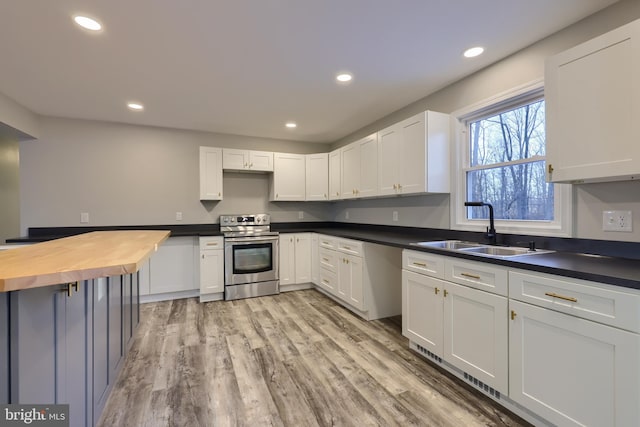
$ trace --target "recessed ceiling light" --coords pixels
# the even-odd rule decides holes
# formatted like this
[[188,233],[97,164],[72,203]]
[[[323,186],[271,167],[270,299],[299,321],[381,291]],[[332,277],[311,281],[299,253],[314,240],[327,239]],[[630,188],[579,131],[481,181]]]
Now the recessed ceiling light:
[[127,106],[128,108],[134,111],[141,111],[145,108],[144,107],[142,104],[135,102],[131,102],[127,104]]
[[346,73],[340,73],[336,75],[336,80],[341,83],[346,83],[351,81],[353,77],[352,74],[348,73],[344,72]]
[[77,24],[82,27],[89,30],[94,31],[98,31],[102,29],[102,25],[97,21],[94,19],[85,16],[77,15],[73,17],[73,18],[76,23]]
[[470,58],[478,56],[484,52],[484,48],[479,46],[477,47],[473,47],[466,50],[463,54],[466,58]]
[[297,124],[293,122],[288,122],[284,125],[288,128],[292,129],[297,127]]

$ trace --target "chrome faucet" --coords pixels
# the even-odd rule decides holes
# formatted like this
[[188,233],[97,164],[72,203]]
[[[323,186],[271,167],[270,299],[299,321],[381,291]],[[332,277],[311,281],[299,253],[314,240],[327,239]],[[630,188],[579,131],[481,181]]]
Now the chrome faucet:
[[465,202],[464,205],[468,207],[474,207],[487,206],[489,209],[489,218],[490,224],[487,228],[487,232],[485,233],[485,237],[490,240],[491,245],[497,245],[497,236],[494,224],[494,210],[492,205],[488,203],[476,201],[472,202]]

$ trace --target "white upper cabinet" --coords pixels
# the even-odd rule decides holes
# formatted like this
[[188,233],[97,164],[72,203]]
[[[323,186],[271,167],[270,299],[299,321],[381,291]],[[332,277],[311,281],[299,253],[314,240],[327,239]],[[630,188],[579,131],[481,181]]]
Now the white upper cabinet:
[[304,201],[306,197],[305,170],[305,155],[285,153],[274,153],[274,172],[271,178],[270,201]]
[[377,196],[378,169],[378,157],[377,134],[373,134],[346,146],[341,149],[341,193],[343,199]]
[[423,193],[449,193],[449,150],[450,130],[449,115],[431,111],[425,111],[391,126],[378,132],[378,195],[414,194]]
[[329,167],[329,200],[335,200],[340,199],[341,191],[341,149],[337,149],[329,153],[328,157]]
[[272,172],[274,169],[274,152],[231,149],[224,148],[223,151],[223,169],[228,170],[263,172]]
[[306,155],[306,200],[309,201],[328,200],[329,172],[329,160],[328,153],[320,153],[314,154]]
[[214,147],[200,147],[199,156],[200,190],[200,200],[222,200],[223,196],[222,160],[222,149]]
[[640,19],[550,58],[546,61],[545,72],[547,176],[549,181],[574,183],[636,179],[640,176],[640,93]]

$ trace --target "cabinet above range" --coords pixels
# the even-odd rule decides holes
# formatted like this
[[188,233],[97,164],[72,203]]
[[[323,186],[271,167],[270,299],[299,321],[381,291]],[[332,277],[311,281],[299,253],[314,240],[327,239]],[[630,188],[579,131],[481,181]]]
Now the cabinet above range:
[[224,148],[222,166],[223,170],[235,171],[258,172],[274,172],[274,152],[258,151]]

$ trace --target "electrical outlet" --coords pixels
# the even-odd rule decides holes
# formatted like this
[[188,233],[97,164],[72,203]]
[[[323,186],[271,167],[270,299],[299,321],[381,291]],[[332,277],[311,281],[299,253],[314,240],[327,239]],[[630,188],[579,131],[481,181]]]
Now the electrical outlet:
[[80,221],[82,223],[89,223],[89,213],[87,212],[81,212]]
[[603,231],[630,232],[632,232],[632,211],[603,211],[603,223],[602,227]]
[[303,211],[299,211],[298,214],[298,219],[304,219],[304,213]]
[[393,211],[393,216],[392,214],[393,220],[394,221],[398,221],[398,213],[397,211]]
[[349,217],[349,211],[347,211],[349,210],[345,211],[345,219],[347,219],[348,221]]
[[181,221],[183,219],[183,215],[182,212],[176,212],[176,214],[175,218],[177,221]]

